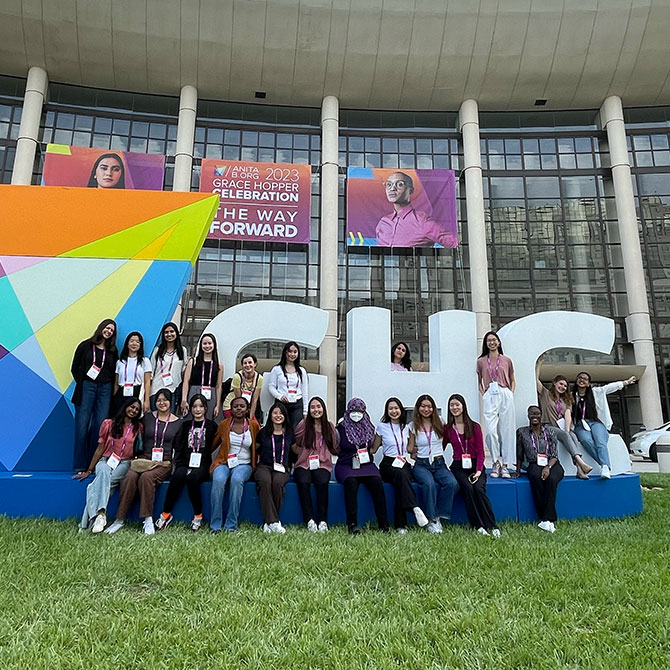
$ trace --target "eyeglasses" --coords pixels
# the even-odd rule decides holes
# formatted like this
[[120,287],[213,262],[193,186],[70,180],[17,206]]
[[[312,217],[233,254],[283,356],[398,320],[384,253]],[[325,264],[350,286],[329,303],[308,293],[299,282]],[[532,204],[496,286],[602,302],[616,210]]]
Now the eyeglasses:
[[584,381],[588,382],[589,380],[589,378],[585,376],[579,376],[575,379],[577,379],[577,381]]
[[395,188],[403,188],[407,186],[407,182],[401,180],[393,182],[389,181],[385,182],[385,188],[388,190]]

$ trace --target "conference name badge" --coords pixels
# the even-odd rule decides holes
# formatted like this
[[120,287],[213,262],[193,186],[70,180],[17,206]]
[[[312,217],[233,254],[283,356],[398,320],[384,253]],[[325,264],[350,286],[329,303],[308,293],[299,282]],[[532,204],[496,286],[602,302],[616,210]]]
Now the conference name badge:
[[285,468],[283,464],[282,463],[274,462],[274,471],[282,473],[285,473]]
[[128,397],[129,397],[133,396],[133,383],[131,382],[125,382],[123,388],[123,396]]
[[107,460],[107,464],[112,471],[114,471],[119,464],[121,459],[120,458],[116,453],[112,453],[108,458]]
[[243,398],[245,398],[250,404],[251,402],[252,396],[252,392],[248,390],[243,390],[241,394]]
[[319,469],[319,459],[318,455],[313,455],[309,456],[309,469],[311,470],[315,470]]
[[462,456],[462,468],[465,469],[471,469],[472,467],[472,459],[469,453],[463,453]]
[[194,452],[190,454],[189,463],[189,468],[199,468],[201,463],[202,454],[199,452]]
[[229,454],[228,456],[227,463],[229,468],[231,469],[236,467],[239,463],[237,454]]
[[399,457],[395,457],[392,463],[392,467],[397,468],[403,468],[406,462],[404,458]]
[[370,457],[369,453],[366,448],[362,448],[357,450],[358,458],[360,464],[365,464],[370,463]]
[[161,375],[163,382],[166,387],[171,385],[173,384],[173,380],[172,376],[170,372],[166,372],[168,373],[164,373]]
[[492,395],[497,395],[499,392],[499,386],[498,382],[494,381],[492,381],[489,386],[489,390]]
[[93,364],[89,369],[87,373],[87,375],[90,379],[95,380],[98,376],[100,372],[101,368]]
[[152,458],[151,460],[155,462],[162,462],[163,458],[163,448],[159,448],[155,447],[157,448],[152,448]]
[[210,400],[211,400],[212,394],[211,387],[207,386],[203,386],[202,388],[201,386],[201,392],[205,399]]
[[547,454],[542,454],[538,453],[537,456],[537,462],[538,466],[543,467],[547,466],[548,464],[548,459]]
[[584,419],[581,420],[581,421],[583,429],[590,432],[591,430],[591,428],[587,421]]

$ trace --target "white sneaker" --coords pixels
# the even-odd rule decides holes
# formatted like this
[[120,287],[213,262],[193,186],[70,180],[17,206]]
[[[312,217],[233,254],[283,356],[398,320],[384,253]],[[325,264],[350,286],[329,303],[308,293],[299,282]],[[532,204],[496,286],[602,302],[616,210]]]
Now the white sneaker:
[[329,530],[328,525],[325,521],[321,521],[318,525],[318,531],[321,532],[326,532]]
[[307,530],[311,532],[318,532],[318,528],[317,525],[313,519],[310,519],[307,524]]
[[440,533],[443,532],[443,527],[440,519],[439,518],[434,522]]
[[269,525],[270,532],[278,533],[279,534],[283,534],[286,532],[285,528],[280,524],[282,523],[278,521]]
[[193,517],[193,518],[190,525],[190,529],[195,532],[199,530],[200,529],[202,525],[203,519],[202,517]]
[[407,528],[400,528],[396,529],[397,534],[402,535],[406,535],[408,531],[407,532]]
[[115,533],[122,528],[124,524],[124,520],[115,520],[110,526],[106,528],[104,532],[107,534],[113,534]]
[[425,527],[429,522],[426,516],[421,508],[417,506],[413,508],[413,512],[415,516],[417,523],[419,527]]
[[543,521],[538,524],[539,528],[547,532],[551,533],[555,532],[555,528],[553,523],[549,521]]
[[609,467],[610,466],[604,465],[601,467],[600,478],[603,479],[610,479],[611,477],[611,471]]
[[501,532],[498,528],[494,528],[491,533],[494,538],[499,539],[501,536]]
[[267,523],[264,523],[263,526],[263,531],[264,533],[268,533],[272,532],[272,531],[270,527]]
[[105,512],[97,515],[93,524],[91,531],[93,533],[101,533],[105,527],[107,522]]
[[477,532],[482,535],[489,536],[489,534],[487,530],[482,527],[481,527],[477,529]]
[[152,517],[148,517],[144,519],[143,527],[143,531],[145,535],[155,535],[155,529]]
[[436,523],[432,522],[429,522],[426,527],[427,531],[430,533],[434,534],[438,534],[442,533],[442,529],[441,526]]

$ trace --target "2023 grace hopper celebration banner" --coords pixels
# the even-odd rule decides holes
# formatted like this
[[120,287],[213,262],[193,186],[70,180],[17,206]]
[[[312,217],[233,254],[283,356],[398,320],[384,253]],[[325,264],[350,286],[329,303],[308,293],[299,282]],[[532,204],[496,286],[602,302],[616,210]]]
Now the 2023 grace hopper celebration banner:
[[220,194],[220,207],[211,225],[207,238],[267,242],[308,243],[310,238],[311,180],[311,167],[307,165],[264,163],[202,159],[200,191]]
[[163,155],[130,152],[53,144],[47,144],[42,180],[42,185],[51,186],[69,186],[112,189],[163,190],[165,158]]
[[347,245],[352,246],[418,247],[431,246],[454,248],[458,246],[458,232],[455,176],[453,170],[399,169],[388,169],[349,167],[347,173]]

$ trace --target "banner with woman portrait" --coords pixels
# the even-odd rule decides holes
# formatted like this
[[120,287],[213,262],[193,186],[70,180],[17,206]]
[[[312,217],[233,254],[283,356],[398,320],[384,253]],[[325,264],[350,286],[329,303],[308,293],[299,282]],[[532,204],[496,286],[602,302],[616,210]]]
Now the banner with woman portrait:
[[232,161],[204,158],[202,162],[200,192],[217,193],[220,197],[220,207],[210,227],[209,239],[222,239],[267,242],[308,243],[310,239],[311,185],[311,166],[299,164],[284,164]]
[[458,246],[458,233],[455,176],[453,170],[401,169],[388,169],[349,167],[347,174],[347,246],[428,247],[447,247],[454,248]]
[[42,177],[42,185],[53,186],[71,186],[97,188],[146,190],[163,190],[165,156],[156,154],[148,154],[54,144],[47,144]]

